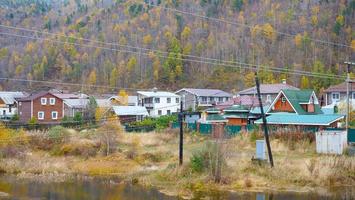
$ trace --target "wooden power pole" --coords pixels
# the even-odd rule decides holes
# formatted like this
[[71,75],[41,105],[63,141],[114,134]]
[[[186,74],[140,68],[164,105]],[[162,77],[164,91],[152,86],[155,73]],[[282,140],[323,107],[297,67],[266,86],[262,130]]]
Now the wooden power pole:
[[180,100],[180,107],[179,120],[180,126],[179,143],[179,165],[182,165],[183,163],[183,103],[181,98]]
[[255,79],[257,92],[260,109],[262,117],[264,133],[265,141],[266,139],[267,149],[268,151],[269,161],[272,168],[274,166],[272,152],[271,153],[271,148],[269,138],[267,124],[265,115],[261,98],[260,89],[260,85],[257,72],[256,70],[255,75]]

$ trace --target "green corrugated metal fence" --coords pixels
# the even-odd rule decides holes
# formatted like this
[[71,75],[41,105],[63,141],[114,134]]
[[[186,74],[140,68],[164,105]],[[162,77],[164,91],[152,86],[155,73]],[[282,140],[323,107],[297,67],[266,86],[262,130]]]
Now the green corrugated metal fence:
[[187,128],[191,131],[197,131],[197,124],[195,123],[187,123]]
[[230,136],[234,136],[238,134],[241,130],[242,127],[240,126],[230,125],[226,125],[224,128],[226,134]]
[[178,122],[173,122],[172,124],[172,128],[175,129],[180,127],[180,123]]
[[211,134],[212,130],[212,124],[203,124],[201,123],[199,128],[199,132],[202,134]]
[[355,129],[348,129],[348,142],[354,142],[355,144]]

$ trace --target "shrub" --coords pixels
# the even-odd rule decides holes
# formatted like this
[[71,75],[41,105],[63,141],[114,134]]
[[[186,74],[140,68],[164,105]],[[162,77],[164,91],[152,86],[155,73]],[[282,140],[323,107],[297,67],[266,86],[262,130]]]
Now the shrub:
[[28,122],[28,128],[31,129],[35,129],[38,124],[37,121],[38,120],[34,117],[32,117]]
[[16,114],[12,116],[14,117],[10,118],[12,119],[10,120],[14,122],[19,120],[19,116],[20,115]]
[[15,157],[24,155],[24,152],[26,148],[27,140],[28,139],[23,130],[14,130],[6,128],[4,125],[0,124],[0,141],[1,139],[0,146],[0,157]]
[[197,172],[199,173],[203,171],[205,167],[204,164],[205,166],[205,159],[203,153],[199,152],[197,153],[193,153],[192,157],[190,158],[190,162],[191,168],[193,172]]
[[53,142],[59,144],[57,143],[62,143],[68,140],[68,138],[70,134],[67,130],[67,129],[61,126],[55,126],[51,128],[50,128],[48,132],[48,136],[49,140]]

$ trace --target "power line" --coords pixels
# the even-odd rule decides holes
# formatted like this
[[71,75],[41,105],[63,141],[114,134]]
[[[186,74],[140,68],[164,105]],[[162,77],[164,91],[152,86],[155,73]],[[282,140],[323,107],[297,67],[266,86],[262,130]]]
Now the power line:
[[[257,70],[254,66],[259,67],[266,71],[278,73],[284,73],[305,76],[309,76],[321,78],[338,79],[343,80],[343,76],[326,74],[316,73],[305,71],[295,71],[282,68],[273,69],[266,66],[250,64],[251,63],[233,62],[237,64],[231,65],[233,64],[227,64],[220,60],[216,60],[219,62],[204,61],[205,57],[198,57],[202,60],[197,60],[179,57],[174,57],[174,55],[170,56],[170,55],[166,56],[157,54],[157,57],[166,58],[173,58],[179,60],[194,62],[215,65],[227,67],[242,68],[253,70]],[[30,36],[25,36],[16,34],[0,32],[0,35],[4,35],[17,37],[33,39],[38,40],[44,40],[55,43],[66,44],[71,44],[76,46],[80,46],[92,48],[97,48],[114,51],[120,52],[131,53],[141,55],[143,54],[144,56],[149,57],[150,55],[149,53],[139,52],[128,50],[110,48],[99,46],[83,44],[71,42],[66,42],[53,39],[42,38]],[[181,53],[177,55],[182,55]]]
[[[126,47],[126,48],[140,50],[140,52],[137,52],[129,50],[120,50],[118,51],[123,51],[129,53],[134,53],[139,55],[142,53],[141,50],[145,51],[158,53],[157,57],[167,57],[159,54],[165,54],[169,55],[169,52],[152,49],[139,47],[135,46],[119,44],[118,43],[106,42],[78,37],[68,36],[62,34],[58,34],[41,31],[21,27],[17,27],[5,25],[0,25],[0,27],[24,31],[50,35],[55,36],[63,37],[65,38],[79,40],[96,43],[107,45],[111,45],[115,46]],[[275,72],[281,73],[290,71],[288,69],[273,67],[262,65],[257,65],[249,63],[233,61],[226,61],[218,59],[197,56],[186,54],[178,54],[183,57],[187,57],[199,59],[191,62],[202,62],[202,60],[212,61],[218,63],[212,63],[215,64],[219,65],[222,63],[239,65],[243,65],[251,67],[250,69],[254,70],[254,67],[257,66],[264,69],[271,70],[278,70],[273,72]],[[299,70],[292,69],[294,70],[291,71],[301,73],[305,75],[306,74],[319,75],[323,76],[326,74],[322,73],[318,73]],[[336,77],[338,75],[331,75],[327,74],[332,77]],[[147,52],[143,52],[143,54],[148,55]],[[7,34],[9,33],[6,33],[0,32],[0,33]],[[187,59],[185,58],[180,58],[183,59]],[[79,44],[77,45],[81,45],[83,44]],[[113,49],[111,50],[115,50],[117,49]],[[72,44],[76,45],[75,43]]]
[[[175,9],[173,8],[164,7],[159,5],[155,5],[151,3],[145,3],[149,5],[149,6],[156,7],[169,11],[175,12],[177,13],[190,15],[199,18],[204,19],[221,23],[224,23],[236,26],[240,26],[248,28],[251,30],[252,29],[259,29],[263,31],[263,29],[258,27],[240,23],[227,20],[223,19],[216,18],[189,12]],[[308,39],[319,43],[322,44],[332,45],[341,47],[353,49],[352,48],[350,45],[339,43],[327,41],[322,40],[313,38],[308,38]],[[296,35],[275,30],[274,32],[278,34],[290,37],[295,37]]]

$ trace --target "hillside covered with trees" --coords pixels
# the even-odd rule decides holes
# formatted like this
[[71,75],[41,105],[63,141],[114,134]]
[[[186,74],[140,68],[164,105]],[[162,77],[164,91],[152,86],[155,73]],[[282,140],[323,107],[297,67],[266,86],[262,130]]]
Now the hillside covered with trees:
[[[229,91],[237,91],[254,84],[254,72],[249,68],[254,65],[259,66],[259,73],[263,83],[275,83],[287,78],[288,83],[304,88],[312,88],[318,91],[343,80],[334,77],[344,76],[345,72],[344,61],[354,59],[355,47],[355,0],[297,0],[287,1],[265,0],[140,0],[6,0],[0,2],[0,76],[19,79],[54,81],[108,86],[112,88],[100,88],[100,92],[116,91],[120,88],[154,88],[174,90],[182,87],[217,88]],[[0,86],[4,89],[31,89],[41,87],[49,84],[0,80]],[[87,85],[83,87],[70,87],[66,89],[74,90],[94,90]],[[308,76],[298,73],[300,70],[323,75],[321,76]]]

